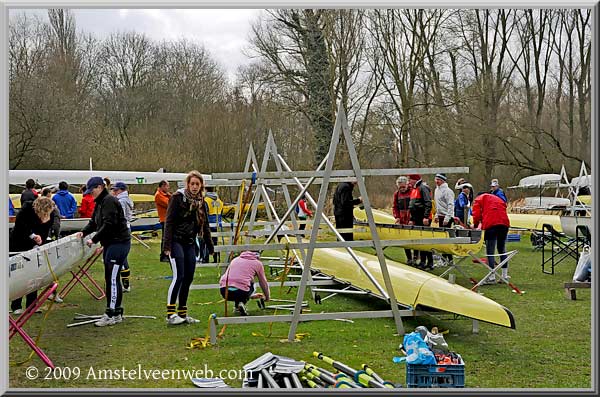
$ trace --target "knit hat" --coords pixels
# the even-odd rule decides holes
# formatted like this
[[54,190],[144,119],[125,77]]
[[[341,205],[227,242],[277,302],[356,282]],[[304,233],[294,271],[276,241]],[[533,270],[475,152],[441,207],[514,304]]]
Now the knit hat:
[[421,179],[421,175],[419,174],[411,174],[410,176],[409,174],[409,179],[412,180],[413,180],[417,181]]
[[445,182],[447,182],[447,178],[444,174],[440,173],[438,173],[434,176],[437,178],[441,179]]

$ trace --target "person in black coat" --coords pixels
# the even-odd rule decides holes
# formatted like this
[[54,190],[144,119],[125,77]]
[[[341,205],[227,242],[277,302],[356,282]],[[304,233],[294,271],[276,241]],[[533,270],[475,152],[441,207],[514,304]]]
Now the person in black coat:
[[[353,199],[353,189],[357,182],[341,182],[337,187],[333,198],[334,210],[334,214],[336,225],[336,229],[347,228],[353,228],[353,211],[354,207],[362,202],[362,198]],[[345,241],[353,241],[353,232],[348,232],[346,233],[340,233]]]
[[[45,243],[49,235],[52,226],[54,222],[54,205],[51,199],[45,197],[41,197],[33,201],[26,200],[16,216],[14,227],[9,238],[9,252],[18,252],[27,251]],[[18,314],[22,313],[22,297],[11,301],[11,308],[14,314]],[[26,295],[26,303],[27,307],[31,306],[37,298],[37,290]]]
[[163,247],[164,253],[169,259],[173,273],[173,278],[167,293],[167,324],[172,325],[196,323],[200,321],[191,317],[187,314],[187,301],[190,287],[193,281],[196,264],[196,238],[201,237],[210,256],[214,253],[214,246],[211,236],[206,206],[203,196],[204,182],[203,176],[197,171],[190,171],[186,178],[186,187],[174,193],[168,203],[163,238]]
[[122,286],[120,278],[120,271],[127,258],[131,245],[131,234],[123,209],[117,198],[109,194],[101,177],[93,177],[88,180],[86,194],[90,194],[94,197],[95,207],[91,219],[81,232],[76,233],[80,237],[86,236],[92,232],[96,232],[94,236],[85,241],[90,248],[93,244],[100,243],[103,248],[103,260],[105,268],[105,272],[107,307],[104,316],[94,324],[99,327],[116,325],[122,321],[123,310],[121,306],[122,300]]
[[20,203],[22,207],[24,203],[28,201],[34,201],[38,196],[37,190],[36,192],[35,189],[35,181],[32,179],[28,179],[25,185],[27,187],[23,191],[20,198]]

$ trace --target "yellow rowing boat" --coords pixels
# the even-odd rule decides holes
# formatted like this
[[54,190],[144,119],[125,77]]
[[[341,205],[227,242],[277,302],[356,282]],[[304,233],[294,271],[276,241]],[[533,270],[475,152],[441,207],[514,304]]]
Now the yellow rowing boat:
[[[441,253],[457,255],[458,256],[467,256],[469,251],[476,253],[483,247],[483,232],[474,230],[431,227],[425,227],[402,225],[394,225],[395,221],[392,215],[376,210],[372,210],[380,239],[385,240],[439,239],[441,238],[464,237],[471,237],[471,242],[467,244],[430,244],[407,246],[406,248],[422,250],[434,250]],[[354,210],[354,216],[359,222],[354,228],[354,238],[360,240],[367,240],[372,238],[368,225],[365,211],[356,207]]]

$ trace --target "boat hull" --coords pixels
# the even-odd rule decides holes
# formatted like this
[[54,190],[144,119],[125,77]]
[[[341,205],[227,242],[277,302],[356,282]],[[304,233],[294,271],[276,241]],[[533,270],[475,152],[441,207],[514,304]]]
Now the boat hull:
[[[465,244],[431,244],[433,245],[422,244],[407,246],[405,248],[429,251],[434,250],[440,253],[449,254],[460,256],[466,256],[470,252],[474,253],[479,252],[483,245],[483,232],[475,230],[428,227],[401,225],[395,225],[393,216],[377,210],[373,210],[374,218],[376,223],[379,239],[388,240],[434,239],[460,237],[471,237],[471,243]],[[366,220],[365,210],[355,209],[354,214],[359,223],[355,225],[354,238],[358,240],[362,240],[373,239]]]
[[[388,259],[386,261],[397,302],[415,309],[434,309],[456,314],[486,322],[510,328],[515,328],[515,321],[513,315],[508,309],[494,301],[470,290],[434,275]],[[369,279],[343,248],[316,249],[311,266],[326,274],[349,283],[361,289],[371,291],[374,295],[381,296]],[[354,252],[381,286],[385,285],[381,272],[380,264],[376,256],[356,251]]]
[[9,257],[9,301],[50,285],[54,280],[55,276],[59,278],[90,257],[98,246],[88,247],[84,243],[84,239],[73,236],[69,236]]
[[588,227],[591,231],[592,225],[592,217],[570,216],[560,216],[560,220],[562,228],[562,232],[570,236],[575,237],[577,233],[576,234],[576,230],[577,226],[582,225]]

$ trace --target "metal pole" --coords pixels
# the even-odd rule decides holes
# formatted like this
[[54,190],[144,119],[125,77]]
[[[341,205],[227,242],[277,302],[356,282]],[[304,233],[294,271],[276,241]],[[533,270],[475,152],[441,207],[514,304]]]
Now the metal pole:
[[329,181],[333,167],[333,164],[340,134],[341,124],[340,118],[338,116],[334,129],[327,158],[323,179],[323,184],[321,185],[317,207],[315,214],[314,221],[309,244],[302,274],[301,283],[298,292],[297,299],[288,335],[288,339],[290,342],[294,340],[296,331],[300,318],[301,308],[301,304],[304,299],[304,295],[310,269],[317,239],[319,227],[323,214]]
[[[354,252],[351,247],[344,247],[346,250],[377,289],[384,297],[386,300],[390,297],[387,293],[379,283],[364,265],[360,259]],[[339,241],[345,241],[341,235],[327,217],[323,217],[323,219],[328,226],[336,236]],[[307,191],[306,196],[309,201],[316,208],[317,204],[312,197]],[[280,160],[284,166],[289,172],[291,169],[287,164],[283,158],[279,156]],[[294,178],[299,187],[302,186],[298,179],[299,178]],[[313,224],[313,228],[315,227]]]
[[360,194],[362,198],[364,206],[376,251],[386,288],[389,295],[389,300],[399,336],[404,334],[404,329],[399,311],[397,302],[391,281],[381,243],[375,223],[370,202],[355,148],[347,124],[346,115],[341,102],[338,108],[338,118],[342,118],[342,124],[341,128],[347,144],[348,151],[352,164],[353,169],[356,173]]

